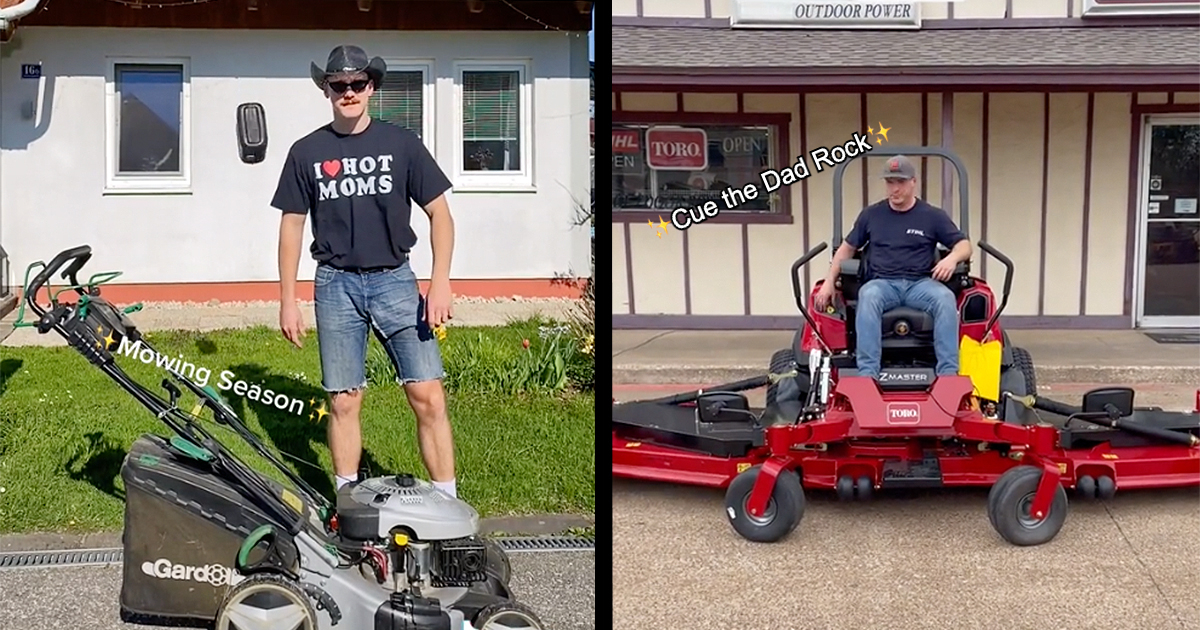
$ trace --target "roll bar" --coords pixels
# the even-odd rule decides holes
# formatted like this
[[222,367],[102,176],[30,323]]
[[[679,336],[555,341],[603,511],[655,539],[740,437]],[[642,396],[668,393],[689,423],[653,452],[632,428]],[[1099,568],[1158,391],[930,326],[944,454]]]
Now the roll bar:
[[[947,159],[955,166],[958,175],[960,220],[957,227],[970,238],[968,222],[969,216],[968,204],[969,198],[968,176],[966,167],[958,156],[945,148],[933,146],[902,146],[888,146],[886,152],[860,154],[835,166],[833,189],[833,237],[832,242],[835,249],[840,245],[843,239],[842,220],[843,190],[843,176],[845,168],[853,161],[862,157],[891,157],[896,155],[915,156],[935,156]],[[874,151],[881,151],[877,147]]]

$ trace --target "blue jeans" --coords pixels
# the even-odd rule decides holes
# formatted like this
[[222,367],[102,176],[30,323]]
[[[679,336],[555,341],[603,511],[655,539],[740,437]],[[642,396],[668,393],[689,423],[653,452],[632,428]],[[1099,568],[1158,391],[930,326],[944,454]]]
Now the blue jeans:
[[956,299],[950,289],[940,282],[929,277],[918,280],[890,279],[872,279],[859,289],[856,319],[856,361],[859,375],[878,379],[880,374],[882,323],[882,316],[885,311],[904,306],[929,313],[934,318],[934,345],[937,361],[936,372],[938,376],[959,374],[959,331]]
[[400,383],[434,380],[445,376],[438,342],[424,319],[425,304],[414,273],[407,262],[394,270],[363,272],[344,271],[325,265],[318,265],[314,279],[315,313],[324,389],[330,393],[366,388],[365,364],[369,329],[374,332],[389,356]]

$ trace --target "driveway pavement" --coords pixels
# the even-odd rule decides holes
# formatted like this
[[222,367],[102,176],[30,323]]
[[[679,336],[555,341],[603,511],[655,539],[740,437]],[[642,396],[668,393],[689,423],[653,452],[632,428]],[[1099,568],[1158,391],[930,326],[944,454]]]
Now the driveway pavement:
[[[1071,502],[1065,525],[1054,540],[1040,547],[1018,548],[1005,543],[993,530],[986,515],[986,489],[894,492],[863,503],[839,503],[831,493],[807,492],[808,505],[801,524],[790,536],[774,544],[753,544],[735,535],[723,514],[723,491],[613,479],[613,628],[686,628],[690,630],[875,629],[1131,630],[1200,629],[1200,492],[1198,488],[1120,492],[1108,502]],[[1195,404],[1193,386],[1138,385],[1138,404],[1185,410]],[[657,396],[682,389],[677,386],[618,386],[617,399]],[[1045,394],[1076,402],[1088,384],[1058,385]],[[762,390],[756,391],[750,403],[762,405]]]
[[[122,623],[119,618],[119,601],[121,568],[118,564],[109,566],[56,567],[0,570],[0,628],[39,630],[63,629],[78,630],[150,630],[145,626]],[[533,607],[549,630],[595,630],[595,554],[591,551],[565,552],[510,552],[513,575],[511,586],[517,598]]]

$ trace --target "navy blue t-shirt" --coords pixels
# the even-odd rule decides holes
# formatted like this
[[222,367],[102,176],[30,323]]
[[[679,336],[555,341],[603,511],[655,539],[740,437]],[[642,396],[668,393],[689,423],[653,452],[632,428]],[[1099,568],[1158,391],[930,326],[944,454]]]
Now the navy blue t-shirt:
[[867,279],[916,279],[930,276],[937,261],[936,247],[938,243],[950,248],[966,237],[943,210],[918,199],[912,208],[904,212],[893,210],[886,199],[863,209],[845,241],[859,250],[869,241]]
[[417,238],[410,225],[412,200],[423,207],[450,188],[451,184],[418,136],[405,128],[380,120],[372,120],[360,134],[340,134],[327,124],[295,142],[289,151],[271,205],[285,213],[312,214],[312,255],[315,260],[342,269],[395,268],[404,263]]

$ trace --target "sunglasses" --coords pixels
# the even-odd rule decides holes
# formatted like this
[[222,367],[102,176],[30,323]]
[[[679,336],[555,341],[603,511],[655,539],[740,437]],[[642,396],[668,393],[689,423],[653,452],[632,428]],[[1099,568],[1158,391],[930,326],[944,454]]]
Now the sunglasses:
[[360,93],[364,91],[370,82],[369,80],[356,80],[358,81],[349,82],[335,81],[329,83],[329,87],[337,94],[344,94],[348,89],[352,89],[356,93]]

